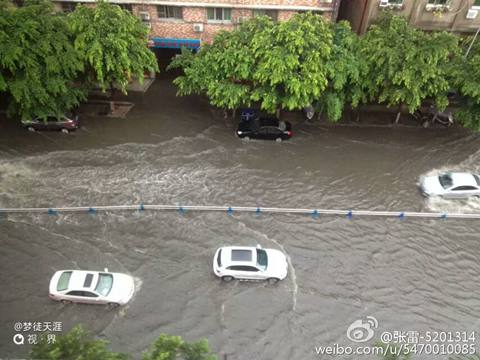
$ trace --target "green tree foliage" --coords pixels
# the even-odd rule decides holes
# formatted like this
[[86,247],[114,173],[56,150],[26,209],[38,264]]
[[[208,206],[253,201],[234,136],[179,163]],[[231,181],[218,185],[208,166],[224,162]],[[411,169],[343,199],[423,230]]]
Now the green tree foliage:
[[142,360],[216,360],[217,358],[210,352],[207,340],[201,340],[197,342],[185,342],[181,337],[161,334],[157,340],[152,344],[150,350],[142,355]]
[[84,330],[81,326],[76,326],[67,333],[60,336],[56,336],[55,342],[49,342],[46,336],[42,337],[40,341],[32,347],[30,355],[32,359],[53,360],[96,360],[100,359],[105,360],[121,360],[130,359],[127,355],[110,351],[107,347],[108,342],[101,340],[93,340],[90,334]]
[[148,30],[137,17],[115,5],[99,0],[94,7],[77,6],[74,12],[68,15],[70,27],[74,34],[74,48],[81,53],[86,65],[86,77],[93,83],[98,84],[103,91],[117,85],[125,94],[128,83],[133,77],[137,77],[141,83],[143,81],[145,72],[158,71],[158,65],[154,54],[147,48],[148,36]]
[[328,86],[324,93],[316,101],[316,107],[321,113],[325,111],[327,118],[332,121],[336,121],[340,119],[345,105],[350,102],[353,96],[352,90],[360,80],[360,62],[358,57],[359,43],[357,35],[352,32],[348,22],[343,21],[338,23],[332,24],[334,37],[333,38],[333,48],[331,60],[327,64],[327,72]]
[[83,68],[83,62],[79,59],[79,54],[71,42],[69,29],[64,16],[54,13],[51,3],[44,1],[36,1],[19,8],[9,6],[3,1],[0,10],[0,96],[8,96],[9,102],[8,112],[10,116],[18,116],[22,119],[28,119],[35,116],[44,117],[51,115],[60,115],[66,110],[76,106],[85,98],[85,91],[80,88],[72,86],[74,81]]
[[344,88],[350,79],[358,77],[354,61],[348,62],[355,56],[352,51],[355,38],[345,23],[333,26],[321,17],[310,13],[296,15],[288,21],[277,23],[266,17],[256,18],[245,23],[232,32],[222,32],[218,34],[211,45],[205,45],[197,55],[185,52],[182,56],[172,62],[170,68],[181,67],[185,74],[175,79],[179,95],[198,94],[205,93],[213,105],[223,108],[232,109],[258,102],[263,110],[272,113],[279,109],[300,109],[321,99],[328,87],[328,101],[321,101],[331,119],[337,120],[345,101]]
[[[467,56],[457,56],[454,63],[452,74],[452,83],[462,97],[460,107],[455,113],[455,119],[465,127],[476,131],[480,131],[480,45],[476,41],[471,48]],[[473,38],[468,38],[463,41],[462,51],[465,55],[468,48],[472,43]]]
[[373,25],[360,41],[361,80],[358,84],[353,101],[354,107],[360,102],[374,101],[392,106],[405,104],[411,113],[418,109],[423,101],[428,98],[433,100],[439,109],[444,109],[448,104],[447,92],[450,88],[448,76],[449,72],[449,60],[458,48],[456,36],[445,32],[427,33],[411,27],[403,17],[395,16],[387,16],[380,19],[378,24]]
[[[48,340],[48,335],[42,336],[37,344],[33,345],[30,355],[32,359],[53,360],[126,360],[132,357],[126,354],[113,352],[107,348],[108,342],[103,340],[96,340],[86,331],[79,325],[78,325],[65,334],[56,337],[54,342]],[[150,347],[148,351],[142,354],[142,360],[216,360],[217,358],[210,352],[207,340],[202,340],[195,342],[186,342],[181,337],[161,334],[155,342]]]

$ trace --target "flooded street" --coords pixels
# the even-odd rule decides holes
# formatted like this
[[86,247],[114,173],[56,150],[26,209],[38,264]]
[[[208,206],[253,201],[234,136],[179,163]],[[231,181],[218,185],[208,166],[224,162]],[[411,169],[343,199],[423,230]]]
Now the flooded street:
[[[354,345],[345,335],[351,322],[372,315],[378,320],[378,336],[383,331],[480,331],[479,240],[480,223],[476,220],[393,219],[295,215],[186,212],[125,212],[89,214],[33,215],[14,214],[0,219],[0,277],[3,290],[0,294],[0,358],[25,357],[29,347],[13,345],[14,322],[61,321],[65,331],[80,323],[97,335],[109,340],[113,350],[135,354],[136,358],[163,332],[180,335],[189,340],[207,337],[212,351],[230,360],[355,359],[359,357],[315,355],[315,346]],[[294,136],[289,142],[244,142],[235,137],[236,122],[223,118],[223,112],[210,108],[204,98],[175,98],[175,89],[168,81],[160,79],[141,97],[125,119],[83,117],[83,128],[69,136],[59,133],[30,133],[1,118],[0,123],[0,207],[44,207],[140,204],[218,205],[410,211],[480,212],[480,199],[458,202],[423,199],[416,185],[421,175],[445,169],[480,171],[480,138],[461,130],[410,128],[332,126],[294,122]],[[135,297],[126,307],[111,311],[102,306],[64,305],[48,299],[48,282],[55,271],[61,269],[104,269],[131,274],[138,281]],[[212,257],[218,246],[236,244],[269,247],[284,250],[290,261],[289,276],[277,285],[240,282],[223,283],[212,274]],[[449,357],[418,355],[412,359],[445,359]]]

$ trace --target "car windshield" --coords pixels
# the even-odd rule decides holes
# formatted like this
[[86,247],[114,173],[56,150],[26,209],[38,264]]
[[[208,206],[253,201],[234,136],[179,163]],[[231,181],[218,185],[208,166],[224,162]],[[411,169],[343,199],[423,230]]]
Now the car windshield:
[[107,296],[111,290],[113,283],[113,276],[110,274],[99,274],[98,282],[94,290],[104,296]]
[[451,187],[453,184],[452,178],[451,178],[450,174],[444,174],[439,176],[439,181],[443,188],[445,189]]
[[473,175],[476,182],[479,187],[480,185],[480,177],[477,175],[475,174]]
[[262,249],[257,249],[257,264],[261,269],[266,270],[268,263],[268,259],[266,251]]
[[72,272],[70,271],[65,271],[67,272],[63,272],[60,277],[57,284],[57,291],[63,291],[67,289]]

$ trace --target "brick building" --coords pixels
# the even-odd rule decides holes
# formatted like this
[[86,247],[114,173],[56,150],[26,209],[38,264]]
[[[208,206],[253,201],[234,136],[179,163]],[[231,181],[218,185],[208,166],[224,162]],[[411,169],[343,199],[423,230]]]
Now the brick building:
[[[289,19],[295,13],[309,11],[320,14],[330,21],[335,21],[340,0],[112,0],[111,2],[117,4],[141,18],[144,23],[150,27],[151,37],[155,48],[178,48],[182,47],[197,48],[204,42],[211,42],[218,31],[222,30],[231,30],[247,19],[260,15],[266,15],[271,17],[275,20],[281,21]],[[72,11],[78,3],[86,4],[95,2],[91,0],[70,1],[54,0],[58,9],[67,12]]]
[[398,15],[406,17],[411,25],[418,28],[429,31],[438,30],[444,30],[459,33],[463,33],[474,32],[480,28],[480,0],[342,0],[339,10],[338,20],[346,19],[352,24],[352,29],[360,34],[364,33],[372,22],[384,11],[390,11]]

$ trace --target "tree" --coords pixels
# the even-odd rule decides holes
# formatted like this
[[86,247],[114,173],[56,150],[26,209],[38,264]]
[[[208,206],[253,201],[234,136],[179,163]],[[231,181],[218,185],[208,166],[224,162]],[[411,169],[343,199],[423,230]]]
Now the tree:
[[47,336],[42,336],[39,342],[33,346],[30,355],[32,359],[55,360],[62,360],[66,359],[71,360],[124,360],[130,358],[125,354],[115,353],[107,349],[108,342],[103,340],[96,340],[92,339],[91,335],[80,326],[76,326],[67,333],[60,336],[56,336],[54,342],[49,342]]
[[[353,38],[349,28],[345,23],[338,25],[334,35],[334,27],[320,16],[309,13],[295,15],[288,21],[277,23],[266,17],[256,18],[246,22],[231,32],[222,32],[217,35],[211,45],[207,45],[196,55],[184,52],[181,57],[173,61],[169,68],[183,68],[184,74],[174,80],[180,95],[206,93],[212,105],[228,109],[234,109],[240,106],[249,106],[253,103],[259,103],[262,110],[272,113],[281,109],[295,110],[300,109],[321,99],[327,89],[330,80],[329,97],[335,101],[326,102],[328,115],[335,119],[339,117],[339,110],[344,100],[343,91],[348,79],[355,76],[354,64],[347,66],[342,58],[343,50],[334,46],[349,45]],[[334,45],[334,36],[337,36],[338,43]]]
[[[126,360],[132,357],[126,354],[113,352],[107,348],[108,341],[102,340],[96,340],[86,331],[79,325],[64,334],[55,337],[55,341],[49,341],[48,335],[44,335],[40,338],[39,342],[33,345],[30,355],[32,359],[53,360]],[[216,357],[210,352],[207,340],[202,340],[195,342],[186,342],[181,337],[161,334],[155,342],[150,347],[148,351],[142,354],[142,360],[216,360]]]
[[26,2],[24,6],[19,8],[8,6],[4,0],[0,6],[0,73],[0,93],[8,97],[8,113],[10,117],[18,116],[23,120],[38,116],[42,118],[53,115],[59,115],[76,106],[87,96],[84,89],[72,85],[83,69],[83,63],[80,59],[78,51],[71,45],[70,32],[64,16],[54,12],[52,3],[42,0],[33,2]]
[[345,104],[351,102],[353,95],[351,89],[354,89],[356,84],[360,83],[360,60],[358,56],[359,46],[358,36],[352,32],[348,22],[342,21],[341,22],[332,24],[334,37],[333,38],[333,48],[331,60],[327,64],[327,72],[328,86],[323,94],[316,101],[316,108],[319,113],[326,112],[327,118],[333,121],[338,121],[341,117]]
[[[454,55],[458,48],[457,39],[454,35],[443,32],[427,33],[411,27],[403,17],[395,16],[384,16],[377,24],[373,25],[360,41],[360,58],[363,62],[361,66],[361,80],[354,92],[353,105],[357,106],[359,102],[367,102],[372,101],[384,103],[388,106],[396,106],[406,105],[411,114],[419,108],[425,99],[432,99],[441,111],[448,105],[447,93],[450,88],[448,72],[450,58]],[[398,122],[400,112],[397,117]]]
[[142,360],[216,360],[216,356],[211,353],[209,349],[207,340],[202,340],[190,343],[183,340],[181,337],[161,334],[157,340],[152,345],[149,351],[144,353],[142,356]]
[[[468,57],[460,55],[457,56],[452,67],[452,82],[461,97],[460,107],[455,113],[455,119],[465,127],[476,131],[480,131],[480,44],[474,43],[470,50]],[[464,54],[472,43],[472,38],[467,38],[462,43],[462,49]]]
[[104,92],[109,87],[112,91],[116,85],[122,92],[126,94],[126,88],[130,80],[134,77],[143,82],[145,72],[159,71],[154,53],[147,48],[148,38],[148,29],[139,19],[127,11],[122,10],[119,6],[102,1],[98,1],[94,7],[80,5],[76,7],[75,11],[68,15],[69,25],[74,34],[74,48],[81,53],[86,67],[86,80],[93,84],[97,84]]

